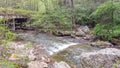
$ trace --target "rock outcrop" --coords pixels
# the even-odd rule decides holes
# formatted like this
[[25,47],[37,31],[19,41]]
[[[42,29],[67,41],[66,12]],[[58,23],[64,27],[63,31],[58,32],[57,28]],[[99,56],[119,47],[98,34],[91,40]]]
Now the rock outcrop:
[[81,67],[84,68],[119,68],[120,64],[117,62],[120,62],[120,50],[119,49],[111,48],[105,48],[107,49],[103,49],[99,51],[95,52],[86,53],[82,53],[80,57],[82,58],[80,58],[81,62]]

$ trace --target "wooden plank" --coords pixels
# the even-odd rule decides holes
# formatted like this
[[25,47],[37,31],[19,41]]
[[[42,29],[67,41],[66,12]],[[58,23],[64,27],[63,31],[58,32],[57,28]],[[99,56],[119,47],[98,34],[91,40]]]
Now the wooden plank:
[[13,29],[11,29],[15,31],[16,27],[15,26],[15,19],[13,17]]

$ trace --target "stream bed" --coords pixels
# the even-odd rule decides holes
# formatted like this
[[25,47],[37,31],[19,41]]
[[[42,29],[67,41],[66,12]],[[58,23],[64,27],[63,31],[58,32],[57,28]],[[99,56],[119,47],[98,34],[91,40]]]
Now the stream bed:
[[30,32],[26,33],[26,32],[24,33],[18,33],[17,35],[21,38],[22,38],[24,42],[29,42],[34,43],[39,45],[43,45],[45,48],[46,54],[51,56],[54,60],[61,61],[65,61],[70,64],[75,65],[78,67],[76,68],[80,68],[80,59],[79,61],[80,57],[80,54],[86,52],[96,51],[100,49],[96,48],[90,46],[90,42],[86,40],[84,40],[81,38],[80,37],[75,39],[70,37],[59,37],[52,35],[44,33],[38,33]]

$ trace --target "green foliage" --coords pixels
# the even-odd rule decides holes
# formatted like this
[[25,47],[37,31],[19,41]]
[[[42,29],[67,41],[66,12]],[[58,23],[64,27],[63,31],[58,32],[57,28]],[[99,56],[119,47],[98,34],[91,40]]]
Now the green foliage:
[[34,11],[32,11],[28,10],[30,11],[26,10],[19,9],[7,8],[0,8],[0,13],[2,14],[6,14],[4,13],[8,14],[21,15],[27,16],[33,13],[37,13]]
[[120,3],[118,2],[117,2],[110,1],[106,2],[98,7],[98,9],[91,14],[90,17],[91,17],[95,20],[97,21],[95,22],[99,22],[103,23],[101,22],[105,23],[106,22],[107,23],[115,21],[113,22],[117,23],[115,22],[120,22],[119,17],[120,19],[120,13],[119,15],[120,9]]
[[12,32],[8,29],[6,29],[5,25],[1,24],[3,21],[3,19],[0,19],[0,37],[1,35],[0,40],[2,40],[6,45],[7,42],[12,40],[15,39],[14,33]]
[[96,36],[105,40],[109,40],[113,38],[114,37],[120,36],[120,13],[119,15],[120,9],[120,3],[119,2],[109,1],[108,2],[104,2],[106,3],[100,5],[97,10],[93,12],[90,16],[91,17],[98,23],[94,29],[94,33]]
[[106,26],[102,24],[97,24],[94,29],[94,36],[95,34],[98,38],[105,39],[111,39],[111,34],[107,31],[109,30],[104,29]]
[[115,19],[113,19],[115,23],[119,23],[120,25],[120,2],[116,2],[118,3],[114,3],[115,8],[113,18]]
[[21,67],[17,64],[13,62],[3,61],[5,62],[0,62],[0,67],[5,68],[19,68]]
[[76,24],[79,24],[84,25],[88,24],[90,20],[89,15],[87,11],[87,9],[80,7],[82,8],[76,8]]
[[[120,36],[120,23],[119,25],[107,24],[106,25],[101,23],[100,23],[96,25],[94,29],[94,35],[101,39],[106,40],[110,40],[114,37]],[[109,29],[105,28],[109,26],[110,27],[111,25],[111,29],[107,28]]]
[[48,13],[44,13],[42,14],[40,13],[36,15],[34,15],[32,19],[34,20],[34,25],[35,25],[41,28],[46,28],[46,29],[50,28],[48,29],[55,28],[71,28],[72,26],[71,19],[70,10],[65,8],[57,8],[57,9],[49,11]]
[[89,17],[90,14],[97,9],[98,5],[99,5],[103,2],[99,1],[91,0],[77,0],[77,4],[76,2],[75,7],[76,11],[75,9],[76,13],[76,23],[82,25],[90,25],[88,24],[92,25],[92,22],[91,17]]

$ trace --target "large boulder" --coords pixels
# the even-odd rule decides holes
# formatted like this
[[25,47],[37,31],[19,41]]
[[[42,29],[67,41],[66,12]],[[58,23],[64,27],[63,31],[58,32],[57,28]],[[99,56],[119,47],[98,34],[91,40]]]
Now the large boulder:
[[36,61],[32,61],[28,63],[28,68],[48,68],[48,64],[44,62]]
[[81,30],[80,30],[74,34],[77,36],[85,36],[86,35],[85,32],[84,32]]
[[117,62],[120,62],[120,50],[119,49],[111,48],[105,48],[107,49],[103,49],[99,51],[95,52],[85,53],[83,53],[80,55],[81,59],[80,57],[81,63],[81,67],[84,68],[119,68],[120,64]]
[[66,62],[60,61],[62,62],[57,63],[59,62],[55,62],[53,65],[53,68],[71,68]]
[[78,33],[80,31],[86,32],[84,33],[89,33],[90,31],[89,27],[87,26],[81,26],[78,28],[77,29]]
[[90,28],[89,30],[88,26],[81,26],[76,29],[78,31],[74,34],[77,36],[86,36],[89,32],[90,34]]

